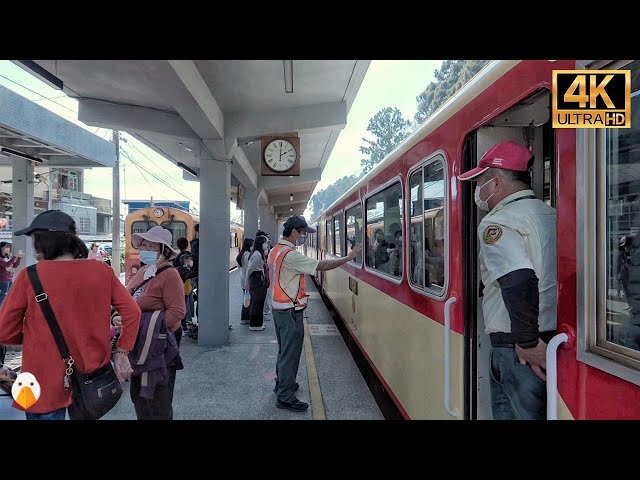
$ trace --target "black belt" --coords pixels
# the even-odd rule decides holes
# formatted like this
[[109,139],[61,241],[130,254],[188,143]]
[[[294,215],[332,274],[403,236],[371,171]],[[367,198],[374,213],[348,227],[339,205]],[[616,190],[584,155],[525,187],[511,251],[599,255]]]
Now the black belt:
[[[509,347],[514,348],[516,343],[515,335],[512,333],[497,332],[489,334],[491,342],[492,347]],[[548,344],[553,337],[557,334],[556,330],[551,331],[539,332],[539,338]]]

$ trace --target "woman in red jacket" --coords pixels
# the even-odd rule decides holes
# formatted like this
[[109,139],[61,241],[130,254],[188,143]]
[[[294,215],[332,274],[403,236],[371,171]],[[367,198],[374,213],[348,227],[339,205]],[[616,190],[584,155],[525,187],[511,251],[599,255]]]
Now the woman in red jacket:
[[[55,315],[76,367],[81,372],[92,371],[106,364],[111,358],[110,317],[112,304],[118,309],[122,318],[122,329],[118,350],[114,355],[114,368],[120,381],[127,379],[132,371],[127,354],[133,348],[139,327],[141,313],[137,304],[107,264],[87,259],[88,249],[78,237],[75,223],[72,217],[58,210],[48,210],[38,215],[29,227],[15,232],[15,236],[26,235],[31,236],[38,261],[37,272]],[[13,285],[0,308],[0,343],[22,345],[22,372],[32,374],[40,386],[40,396],[26,410],[26,419],[42,419],[63,420],[68,407],[70,419],[79,419],[71,404],[71,391],[64,388],[65,365],[48,324],[37,301],[26,270],[22,269],[17,276]],[[14,401],[14,408],[25,410]]]

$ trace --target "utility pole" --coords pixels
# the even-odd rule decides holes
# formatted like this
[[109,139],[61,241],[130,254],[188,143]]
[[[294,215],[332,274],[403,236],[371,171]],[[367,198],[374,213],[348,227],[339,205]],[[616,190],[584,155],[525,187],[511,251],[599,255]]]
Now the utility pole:
[[119,169],[120,165],[119,140],[119,132],[115,130],[112,132],[113,136],[113,143],[115,144],[116,156],[115,164],[113,170],[113,184],[112,207],[112,255],[111,264],[116,276],[120,276],[120,229],[120,200]]
[[50,168],[49,170],[48,187],[48,210],[52,210],[53,206],[52,191],[52,189],[54,178],[56,168]]

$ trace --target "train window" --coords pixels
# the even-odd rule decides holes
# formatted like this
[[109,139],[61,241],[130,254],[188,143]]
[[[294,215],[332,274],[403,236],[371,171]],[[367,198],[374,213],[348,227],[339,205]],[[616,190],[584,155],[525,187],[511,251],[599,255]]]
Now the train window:
[[170,221],[172,222],[166,221],[168,222],[162,222],[161,226],[171,231],[172,235],[172,240],[174,248],[178,239],[182,237],[187,237],[187,228],[186,223],[178,221]]
[[146,232],[151,228],[158,225],[155,221],[150,220],[148,221],[137,221],[133,222],[131,228],[131,232],[132,234],[139,233],[144,233]]
[[[362,209],[360,204],[346,210],[346,224],[345,247],[345,252],[349,252],[354,245],[362,242],[362,232],[363,226]],[[360,265],[362,264],[362,251],[356,257],[354,262]]]
[[396,183],[366,200],[366,229],[367,233],[366,258],[366,265],[380,272],[397,277],[401,277],[403,268],[402,244],[403,240],[402,220],[403,216],[402,207],[402,188],[400,183]]
[[341,213],[333,217],[334,225],[334,251],[335,255],[340,256],[342,255],[341,240],[342,239],[341,232],[341,223],[342,225]]
[[445,251],[446,247],[445,206],[444,164],[442,156],[437,156],[426,165],[412,172],[409,180],[410,192],[410,212],[411,224],[409,233],[410,237],[409,260],[409,279],[412,285],[439,295],[443,295],[445,288]]
[[332,221],[333,220],[330,219],[326,220],[326,252],[332,254],[334,253],[333,246],[333,234]]
[[[575,213],[578,232],[576,249],[577,265],[577,286],[578,360],[640,386],[640,164],[638,158],[640,147],[640,125],[632,120],[630,128],[588,129],[577,129],[576,176],[577,180],[576,203],[580,207]],[[597,62],[592,68],[631,70],[631,118],[640,118],[640,61]],[[564,293],[559,290],[559,306]],[[561,232],[559,216],[559,237]]]

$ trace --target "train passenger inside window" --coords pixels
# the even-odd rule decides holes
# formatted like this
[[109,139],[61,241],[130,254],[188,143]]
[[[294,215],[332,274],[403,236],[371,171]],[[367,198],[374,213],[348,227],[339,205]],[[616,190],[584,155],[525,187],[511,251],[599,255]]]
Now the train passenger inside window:
[[379,270],[388,271],[389,252],[388,251],[389,245],[385,238],[384,231],[381,229],[377,229],[374,233],[374,241],[372,242],[374,247],[373,258],[373,266]]
[[389,263],[389,272],[396,276],[402,276],[403,266],[402,256],[403,246],[402,229],[396,229],[394,235],[393,242],[390,246]]

